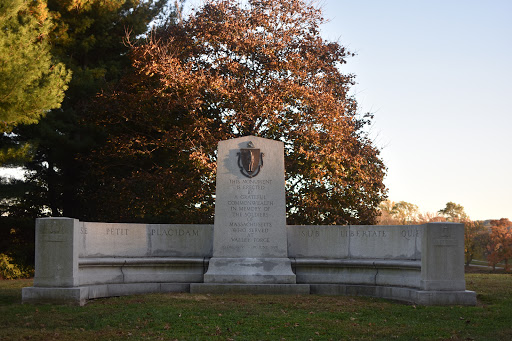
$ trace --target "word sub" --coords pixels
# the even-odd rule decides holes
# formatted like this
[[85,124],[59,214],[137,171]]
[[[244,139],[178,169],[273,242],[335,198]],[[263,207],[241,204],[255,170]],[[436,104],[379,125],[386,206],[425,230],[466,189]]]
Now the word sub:
[[301,231],[301,235],[302,237],[311,238],[315,237],[316,238],[320,236],[320,231],[316,230],[310,230],[306,231]]

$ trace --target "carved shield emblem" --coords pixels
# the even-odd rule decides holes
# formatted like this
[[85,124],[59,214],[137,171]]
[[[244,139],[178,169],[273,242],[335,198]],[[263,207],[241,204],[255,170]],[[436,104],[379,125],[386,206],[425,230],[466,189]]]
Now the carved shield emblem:
[[[252,178],[259,174],[260,170],[263,166],[263,158],[264,154],[260,152],[260,149],[250,148],[242,148],[238,154],[238,165],[242,174],[247,177]],[[249,143],[249,147],[252,146],[252,143]]]

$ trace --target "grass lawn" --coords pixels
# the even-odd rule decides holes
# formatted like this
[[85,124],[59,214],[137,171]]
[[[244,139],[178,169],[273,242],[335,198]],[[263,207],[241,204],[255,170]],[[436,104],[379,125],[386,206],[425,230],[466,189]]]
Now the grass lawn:
[[0,281],[0,340],[155,340],[344,340],[348,339],[361,340],[447,340],[512,340],[512,274],[496,274],[472,273],[466,275],[467,289],[478,292],[478,305],[474,307],[431,307],[408,305],[373,298],[338,296],[287,296],[158,294],[120,297],[94,300],[85,306],[21,305],[21,288],[32,285],[32,280]]

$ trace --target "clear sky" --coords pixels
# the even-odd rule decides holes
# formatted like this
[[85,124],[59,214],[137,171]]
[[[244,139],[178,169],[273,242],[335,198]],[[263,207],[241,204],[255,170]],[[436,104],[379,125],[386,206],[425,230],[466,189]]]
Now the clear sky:
[[355,88],[355,94],[362,110],[376,113],[372,134],[377,145],[382,148],[382,156],[389,169],[385,184],[389,187],[389,200],[410,202],[419,206],[422,211],[434,212],[444,207],[448,200],[461,204],[471,219],[512,218],[512,91],[512,0],[473,1],[469,0],[422,1],[402,0],[381,1],[377,0],[324,0],[323,5],[324,17],[331,21],[322,28],[325,39],[336,40],[358,55],[350,59],[344,70],[355,74],[358,83]]

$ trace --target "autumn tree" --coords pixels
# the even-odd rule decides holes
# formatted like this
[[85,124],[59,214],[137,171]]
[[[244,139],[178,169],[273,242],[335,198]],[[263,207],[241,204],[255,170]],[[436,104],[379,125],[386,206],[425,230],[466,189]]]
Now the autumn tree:
[[418,218],[419,212],[418,206],[404,201],[399,202],[394,204],[391,212],[394,217],[398,220],[400,224],[410,224],[416,222]]
[[[490,234],[481,221],[471,221],[466,214],[463,207],[451,202],[447,203],[446,208],[441,210],[436,213],[420,213],[417,206],[408,202],[402,201],[396,203],[389,200],[385,200],[378,206],[381,213],[379,220],[379,225],[423,224],[431,222],[439,222],[454,221],[464,223],[464,228],[465,262],[468,267],[476,255],[483,255],[490,243]],[[491,245],[490,249],[495,247]],[[492,259],[496,258],[495,254]]]
[[491,266],[492,264],[494,271],[497,264],[501,262],[505,262],[505,270],[509,272],[509,266],[508,261],[512,256],[512,223],[509,219],[503,218],[499,220],[491,220],[491,226],[490,241],[487,247],[488,251],[488,261]]
[[393,206],[396,203],[390,200],[383,200],[378,206],[378,208],[380,212],[378,219],[378,224],[381,225],[392,225],[396,224],[396,220],[393,216]]
[[424,215],[421,214],[417,205],[404,201],[396,202],[385,200],[379,204],[380,215],[379,220],[379,224],[384,225],[394,225],[417,224],[428,222],[428,220],[424,220]]
[[444,208],[438,211],[438,213],[446,217],[448,221],[455,222],[462,222],[470,219],[466,213],[465,214],[464,208],[463,206],[452,202],[448,202]]
[[466,266],[469,266],[471,262],[475,256],[483,253],[487,246],[489,237],[489,233],[481,221],[468,221],[470,220],[464,222],[465,231],[464,234],[465,256],[465,260]]
[[[217,141],[242,136],[253,135],[285,142],[285,151],[288,222],[292,224],[374,224],[378,214],[376,207],[385,198],[386,189],[383,183],[385,169],[377,149],[364,131],[372,116],[358,113],[356,101],[349,93],[354,81],[354,75],[342,73],[343,65],[352,54],[338,43],[325,41],[320,35],[319,27],[324,21],[320,10],[303,0],[249,0],[245,5],[237,1],[210,0],[180,23],[167,25],[153,32],[143,46],[134,46],[131,56],[136,72],[124,78],[120,85],[99,97],[96,107],[87,118],[89,122],[104,128],[107,144],[97,149],[89,161],[91,165],[91,181],[96,181],[95,202],[101,212],[101,207],[115,207],[115,214],[104,209],[99,219],[152,220],[211,222],[213,218],[214,187]],[[102,195],[116,192],[115,198]]]

